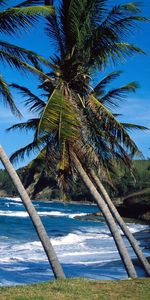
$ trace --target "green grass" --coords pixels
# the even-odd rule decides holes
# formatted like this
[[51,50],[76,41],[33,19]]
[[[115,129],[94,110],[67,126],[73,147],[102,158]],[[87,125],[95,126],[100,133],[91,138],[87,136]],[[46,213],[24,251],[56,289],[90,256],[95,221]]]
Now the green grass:
[[63,299],[72,300],[126,300],[124,299],[133,300],[150,300],[150,279],[137,279],[133,280],[111,281],[100,281],[88,280],[79,278],[77,279],[70,279],[53,281],[45,283],[25,286],[5,287],[0,288],[0,300],[56,300],[65,300]]

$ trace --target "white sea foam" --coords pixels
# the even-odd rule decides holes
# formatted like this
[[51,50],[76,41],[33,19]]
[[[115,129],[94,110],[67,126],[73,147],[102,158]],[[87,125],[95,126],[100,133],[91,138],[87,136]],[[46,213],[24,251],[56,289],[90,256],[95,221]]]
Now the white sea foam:
[[[75,261],[72,261],[72,265],[76,265],[76,264],[80,265],[84,265],[89,266],[87,265],[91,266],[89,265],[95,265],[103,263],[104,264],[109,262],[111,260],[109,259],[101,259],[103,260],[89,261],[77,261],[79,262]],[[118,258],[114,259],[112,259],[113,263],[115,261],[118,261]]]
[[117,249],[116,251],[104,249],[99,249],[99,251],[87,251],[89,250],[85,251],[66,253],[62,253],[61,256],[61,257],[65,257],[72,256],[70,257],[78,256],[82,257],[82,256],[86,257],[84,256],[90,256],[88,255],[93,256],[102,254],[106,254],[107,252],[107,256],[109,254],[117,253]]
[[84,236],[80,235],[80,236],[76,234],[72,233],[69,233],[69,234],[63,237],[60,237],[52,239],[53,246],[54,245],[64,245],[75,244],[80,242],[80,243],[86,240],[86,236],[82,235]]
[[[96,241],[94,242],[96,246],[99,239],[101,235],[95,234],[88,234],[88,231],[86,234],[70,233],[62,237],[52,238],[51,241],[56,250],[58,256],[61,262],[67,264],[67,263],[74,264],[89,264],[96,263],[97,261],[101,262],[106,260],[107,261],[111,260],[113,254],[113,260],[116,259],[117,250],[112,248],[110,244],[105,247],[102,243],[100,248],[91,245],[91,240]],[[26,262],[37,262],[47,261],[47,259],[40,241],[35,241],[29,242],[19,244],[19,243],[6,245],[4,244],[1,249],[0,262],[2,264],[8,265],[12,264],[15,268],[15,264],[21,262],[21,263]],[[110,238],[106,235],[107,239]],[[104,233],[102,235],[104,238]]]
[[[18,266],[19,267],[15,266],[14,271],[24,271],[30,269],[28,267],[24,267]],[[7,271],[11,271],[12,273],[12,267],[7,267]],[[5,271],[6,269],[6,265],[5,268],[2,268],[0,269]]]
[[85,213],[79,213],[73,214],[75,213],[69,214],[71,213],[65,213],[58,211],[43,212],[38,211],[40,212],[37,213],[41,216],[56,216],[61,217],[65,216],[66,217],[73,218],[77,216],[83,216],[87,214]]
[[61,211],[56,211],[44,212],[40,212],[39,210],[38,214],[41,216],[61,216],[59,217],[64,216],[68,216],[68,214],[60,212]]
[[94,235],[96,234],[91,235],[87,233],[88,234],[79,234],[81,235],[74,233],[69,233],[69,234],[65,236],[52,239],[53,246],[54,245],[67,245],[81,243],[85,242],[87,240],[94,239],[92,240],[97,239],[107,239],[111,238],[107,235],[103,234]]
[[8,200],[20,202],[22,201],[20,197],[5,197],[3,198]]
[[69,214],[69,216],[68,214],[69,218],[74,218],[80,216],[84,216],[88,214],[85,213],[78,213],[74,214]]
[[[42,212],[40,212],[39,210],[38,215],[43,216],[50,216],[61,217],[66,216],[64,217],[74,218],[76,216],[81,216],[85,215],[84,213],[74,214],[65,213],[58,211]],[[0,215],[3,216],[20,217],[27,217],[29,216],[27,212],[25,211],[12,211],[8,210],[6,211],[0,210]]]
[[28,213],[27,212],[19,211],[2,211],[1,209],[0,214],[1,216],[5,216],[16,217],[28,217]]
[[131,223],[133,224],[129,223],[127,224],[131,232],[134,233],[144,230],[149,228],[149,225],[135,224]]

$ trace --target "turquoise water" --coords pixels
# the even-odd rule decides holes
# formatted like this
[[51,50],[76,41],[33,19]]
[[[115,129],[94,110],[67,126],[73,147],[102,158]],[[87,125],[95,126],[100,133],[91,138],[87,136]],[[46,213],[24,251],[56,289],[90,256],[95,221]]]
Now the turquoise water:
[[[57,253],[59,259],[63,267],[67,277],[84,277],[94,279],[124,279],[128,277],[123,266],[113,240],[105,221],[99,222],[79,220],[73,217],[99,211],[95,205],[69,204],[65,204],[58,202],[34,202],[35,207],[41,217],[50,238]],[[25,284],[44,281],[54,278],[46,257],[32,224],[19,198],[0,198],[0,286],[21,284]],[[149,235],[150,229],[149,225],[129,224],[130,230],[134,233],[146,255],[150,257],[150,252],[149,247],[150,239]],[[140,266],[136,262],[136,268],[139,276],[145,275]],[[133,259],[134,255],[128,242],[124,240]]]

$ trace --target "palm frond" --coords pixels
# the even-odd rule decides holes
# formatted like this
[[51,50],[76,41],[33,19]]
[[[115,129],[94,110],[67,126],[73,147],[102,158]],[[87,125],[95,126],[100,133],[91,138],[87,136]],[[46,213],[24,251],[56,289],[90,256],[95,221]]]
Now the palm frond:
[[[127,18],[133,18],[133,20],[129,19],[129,22],[135,21],[137,17],[137,21],[139,21],[139,18],[142,18],[143,20],[143,17],[136,14],[142,13],[141,12],[140,8],[140,3],[136,2],[131,2],[133,3],[129,3],[117,5],[113,6],[109,13],[108,14],[105,20],[102,22],[101,27],[112,25],[112,28],[114,24],[121,21],[122,23],[125,22],[124,26],[125,24],[126,26]],[[145,18],[144,19],[145,21]]]
[[3,101],[5,105],[9,106],[10,110],[11,108],[12,113],[16,115],[18,117],[22,117],[21,113],[20,112],[16,106],[13,100],[13,98],[9,89],[9,87],[7,83],[1,75],[0,77],[0,97]]
[[105,40],[105,35],[106,34],[102,35],[102,40],[104,37],[104,41],[102,41],[101,46],[102,47],[96,47],[93,49],[91,49],[91,54],[90,58],[88,62],[88,66],[89,68],[94,67],[101,69],[107,66],[108,63],[112,63],[114,64],[118,61],[124,62],[126,59],[126,58],[131,56],[135,54],[145,54],[145,52],[141,49],[132,44],[126,43],[128,42],[112,43],[110,44],[109,42]]
[[143,53],[143,51],[134,45],[124,42],[124,36],[129,36],[129,33],[133,33],[133,27],[137,26],[137,22],[144,22],[148,20],[146,18],[139,15],[140,11],[138,3],[134,2],[129,4],[114,6],[110,12],[108,13],[106,18],[99,25],[94,28],[93,33],[90,38],[85,40],[85,49],[89,49],[90,53],[89,58],[89,66],[94,65],[94,60],[96,65],[97,63],[99,67],[106,64],[109,60],[107,59],[112,59],[113,62],[117,58],[121,59],[125,59],[126,56],[131,55],[137,52],[139,53]]
[[57,132],[58,136],[58,140],[60,144],[65,140],[72,140],[72,141],[78,137],[78,130],[79,122],[77,119],[76,114],[72,107],[68,104],[67,98],[63,93],[57,89],[55,89],[49,99],[42,113],[38,128],[38,136],[44,133],[46,133]]
[[101,80],[98,84],[94,87],[93,92],[96,96],[100,96],[104,94],[105,90],[105,89],[110,82],[111,84],[111,81],[116,79],[122,72],[123,71],[115,71],[113,72],[112,72]]
[[1,40],[0,43],[0,51],[4,51],[14,56],[18,57],[18,58],[27,62],[34,62],[34,64],[39,65],[37,64],[42,63],[47,66],[51,66],[50,65],[49,61],[48,61],[41,56],[36,53],[32,51],[9,43]]
[[44,108],[46,104],[46,103],[37,96],[30,91],[30,90],[25,87],[15,84],[12,84],[9,86],[16,89],[23,95],[23,97],[27,99],[24,100],[25,106],[26,106],[30,109],[28,110],[34,112],[39,112],[40,114]]
[[141,125],[133,124],[132,124],[121,122],[122,125],[126,130],[131,131],[136,130],[140,130],[145,131],[143,130],[148,130],[150,129],[146,127]]
[[145,52],[140,48],[132,44],[131,44],[124,42],[120,42],[122,43],[118,43],[114,44],[116,45],[116,52],[113,46],[111,50],[112,52],[112,60],[115,60],[115,57],[117,60],[117,56],[120,60],[125,60],[127,56],[132,56],[132,55],[137,53],[140,54],[145,54]]
[[100,102],[106,105],[107,106],[116,106],[118,105],[118,101],[123,101],[125,97],[126,97],[129,92],[135,92],[139,85],[137,82],[131,82],[119,88],[113,89],[109,91],[109,92],[102,97],[100,98]]
[[133,27],[135,27],[137,23],[137,21],[146,21],[148,20],[144,17],[136,14],[142,13],[140,12],[139,6],[137,2],[132,3],[124,4],[114,6],[110,11],[107,16],[105,20],[101,23],[99,27],[97,27],[97,31],[96,34],[98,35],[100,32],[107,31],[108,35],[108,38],[113,36],[116,41],[119,41],[120,37],[123,37],[119,35],[126,35],[132,32]]
[[37,118],[33,118],[35,119],[31,119],[25,122],[15,124],[5,130],[8,132],[16,130],[26,131],[27,132],[31,130],[36,131],[39,123],[39,119]]
[[[92,143],[94,151],[94,155],[96,152],[97,161],[94,161],[95,168],[99,171],[99,165],[100,163],[100,168],[110,168],[111,164],[112,161],[116,163],[120,163],[121,162],[125,165],[129,167],[130,167],[132,163],[132,159],[136,154],[136,157],[141,158],[141,153],[136,145],[134,147],[134,151],[130,151],[131,149],[125,147],[124,143],[120,143],[120,139],[118,139],[118,136],[114,135],[114,132],[107,130],[98,124],[94,118],[93,117],[93,121],[91,121],[91,127]],[[85,154],[85,159],[87,162],[88,158],[87,156],[86,158],[86,152]],[[132,139],[130,137],[130,143],[132,143]],[[93,160],[92,163],[93,165]]]
[[38,16],[44,15],[42,16],[48,16],[53,13],[54,13],[54,8],[50,6],[30,6],[28,7],[24,7],[18,8],[20,7],[11,8],[1,11],[0,12],[0,21],[1,25],[0,28],[0,32],[5,33],[14,34],[19,28],[23,28],[25,29],[34,25],[32,24],[37,20]]
[[113,113],[113,115],[115,118],[123,115],[118,113]]
[[5,52],[7,51],[1,50],[0,51],[0,58],[4,63],[8,63],[9,66],[17,68],[17,69],[22,71],[25,72],[29,71],[35,75],[37,75],[43,79],[49,79],[49,76],[48,76],[44,73],[36,68],[30,64],[27,63],[16,56],[12,54]]
[[105,10],[105,2],[107,1],[93,0],[83,0],[85,1],[75,0],[73,1],[69,0],[67,1],[63,0],[61,5],[60,12],[60,18],[62,26],[62,30],[64,34],[65,44],[67,50],[68,50],[70,54],[75,45],[76,50],[81,50],[79,54],[80,55],[82,50],[84,50],[84,47],[82,43],[89,37],[91,36],[93,28],[93,24],[98,23],[98,22],[101,18]]
[[37,155],[38,152],[39,154],[41,147],[42,149],[42,145],[36,141],[34,141],[30,143],[16,151],[10,156],[10,161],[15,164],[19,162],[19,160],[22,160],[22,162],[25,158],[25,156],[29,157],[32,152],[33,155],[33,153]]
[[101,123],[99,123],[100,128],[107,132],[108,132],[114,136],[118,142],[125,146],[130,152],[133,155],[138,152],[136,151],[138,150],[136,145],[130,137],[124,128],[122,124],[118,121],[116,119],[110,111],[100,102],[93,96],[90,96],[88,100],[88,105],[89,107],[92,111],[96,118],[95,120],[96,123],[96,120]]
[[59,23],[59,21],[56,15],[50,15],[52,16],[48,16],[47,18],[46,33],[51,40],[53,44],[55,41],[56,46],[58,50],[61,54],[63,56],[64,56],[64,52],[65,52],[63,39],[61,29]]
[[85,7],[87,3],[87,1],[78,1],[80,0],[72,1],[71,0],[65,1],[63,0],[62,3],[60,10],[60,15],[63,33],[64,33],[65,45],[68,52],[69,53],[71,52],[74,46],[78,46],[78,45],[80,38],[80,29],[81,23],[80,21],[81,17],[85,10]]

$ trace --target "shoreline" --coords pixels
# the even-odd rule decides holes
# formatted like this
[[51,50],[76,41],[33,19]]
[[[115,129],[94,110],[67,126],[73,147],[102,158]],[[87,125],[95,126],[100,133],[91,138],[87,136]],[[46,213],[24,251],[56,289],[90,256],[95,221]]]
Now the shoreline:
[[[141,216],[131,215],[131,217],[129,212],[129,217],[127,212],[125,215],[125,208],[126,210],[125,206],[123,210],[122,212],[122,208],[124,205],[121,203],[117,203],[117,201],[114,201],[114,204],[122,218],[124,219],[126,223],[133,223],[131,222],[142,224],[150,225],[150,217],[145,219],[140,217]],[[79,205],[86,205],[97,206],[97,204],[92,201],[81,200],[77,201],[71,200],[63,200],[53,199],[49,200],[45,199],[32,199],[30,200],[34,203],[38,202],[49,203],[60,203],[66,205],[70,204]],[[88,214],[85,216],[85,220],[87,217],[87,221],[91,217],[92,220],[98,221],[97,218],[102,216],[101,212],[96,212],[98,213]],[[8,196],[0,196],[0,199],[11,199],[15,201],[15,199],[18,199],[18,201],[21,201],[21,198],[16,196],[10,196],[6,195]],[[150,215],[150,213],[148,214]]]
[[[98,205],[93,202],[87,201],[85,201],[83,200],[82,202],[81,200],[79,201],[67,200],[67,201],[52,199],[53,200],[41,199],[43,200],[35,199],[29,199],[33,202],[37,202],[52,203],[54,202],[59,203],[66,204],[66,205],[68,204],[87,205],[97,206]],[[14,196],[0,196],[0,199],[4,199],[2,198],[9,199],[13,199],[11,200],[20,199],[18,200],[22,201],[20,197]]]

